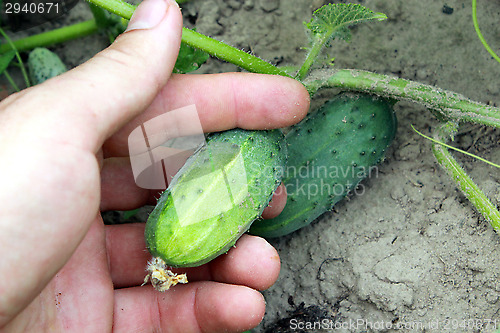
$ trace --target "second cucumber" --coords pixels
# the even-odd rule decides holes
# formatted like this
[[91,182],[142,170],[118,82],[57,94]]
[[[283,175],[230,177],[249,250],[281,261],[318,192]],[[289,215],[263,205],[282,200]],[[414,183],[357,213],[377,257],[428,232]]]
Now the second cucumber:
[[286,206],[281,214],[273,219],[257,221],[252,225],[250,232],[264,237],[276,237],[288,234],[305,226],[327,211],[332,209],[335,204],[347,195],[349,191],[355,189],[359,182],[377,170],[373,168],[384,158],[386,150],[395,136],[397,123],[392,103],[385,99],[365,94],[342,94],[332,99],[315,112],[311,113],[301,122],[293,127],[286,137],[289,155],[283,181],[288,194]]

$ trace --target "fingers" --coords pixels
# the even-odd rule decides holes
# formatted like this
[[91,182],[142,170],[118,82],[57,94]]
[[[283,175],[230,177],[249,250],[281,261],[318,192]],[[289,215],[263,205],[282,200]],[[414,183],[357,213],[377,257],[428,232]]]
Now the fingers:
[[285,127],[295,123],[304,117],[309,107],[309,95],[303,85],[297,81],[289,78],[273,75],[266,75],[247,73],[227,73],[223,74],[201,75],[176,75],[161,92],[158,97],[148,110],[152,115],[166,111],[159,106],[164,106],[169,110],[192,104],[196,106],[204,131],[209,132],[225,130],[237,127],[248,129],[265,129]]
[[149,287],[139,287],[117,290],[115,294],[115,303],[113,332],[159,331],[164,332],[183,332],[187,333],[202,332],[240,332],[257,326],[264,316],[265,304],[263,296],[258,292],[247,287],[221,284],[213,282],[197,282],[178,288],[173,288],[163,293],[158,292]]
[[279,215],[283,210],[286,204],[287,199],[287,195],[286,188],[282,183],[276,190],[272,198],[267,207],[263,210],[262,217],[265,219],[270,219],[275,217]]
[[[139,6],[137,11],[142,10],[142,14],[138,18],[139,22],[135,22],[133,17],[129,26],[139,27],[138,30],[128,31],[117,38],[112,46],[100,53],[83,66],[79,66],[72,74],[70,80],[75,82],[75,88],[79,90],[80,98],[72,104],[81,105],[95,117],[96,131],[100,136],[95,144],[98,148],[108,136],[139,113],[152,102],[158,91],[168,80],[176,60],[180,44],[182,21],[182,17],[178,8],[173,0],[149,0],[142,3],[146,6]],[[139,29],[144,26],[144,16],[152,16],[156,13],[160,19],[159,23],[151,29]],[[82,90],[82,82],[88,81],[87,89]]]
[[[279,257],[275,249],[260,237],[244,235],[237,242],[235,246],[226,254],[220,256],[208,264],[194,268],[174,270],[178,272],[186,272],[190,283],[194,281],[211,280],[226,283],[244,285],[254,289],[263,290],[269,288],[278,278],[280,266]],[[147,251],[144,239],[144,224],[128,224],[124,225],[106,226],[106,239],[109,258],[111,276],[116,289],[120,288],[141,285],[146,274],[146,263],[151,257]]]
[[[31,134],[38,139],[45,138],[67,143],[95,152],[99,149],[103,141],[124,124],[141,112],[151,103],[161,87],[167,82],[177,57],[181,37],[182,17],[174,0],[149,0],[142,3],[137,10],[143,14],[136,17],[143,29],[131,30],[119,36],[112,45],[82,65],[12,98],[6,105],[11,107],[12,115],[23,120],[15,130],[23,129],[26,134]],[[148,29],[144,28],[144,16],[149,16],[155,25]],[[42,105],[44,112],[39,112]],[[133,25],[134,19],[129,24]]]
[[[101,198],[100,211],[115,210],[132,210],[143,206],[147,204],[154,205],[159,197],[161,191],[144,189],[137,186],[132,171],[129,158],[123,157],[119,158],[108,158],[104,160],[101,172]],[[281,213],[286,203],[286,188],[281,184],[274,194],[272,199],[264,211],[262,217],[267,219],[275,217]]]
[[146,248],[144,237],[144,224],[134,223],[135,224],[112,225],[106,226],[106,245],[108,253],[110,272],[114,287],[118,288],[141,285],[146,274],[145,270],[147,262],[151,257]]
[[264,290],[269,288],[277,280],[280,269],[280,260],[277,251],[267,241],[260,237],[248,235],[245,235],[236,242],[235,247],[226,254],[219,257],[210,264],[210,270],[212,273],[212,278],[216,281],[249,286],[258,290]]
[[101,172],[101,196],[100,211],[115,210],[130,210],[138,208],[148,204],[153,204],[157,201],[153,200],[152,196],[158,192],[149,190],[138,187],[134,180],[129,158],[108,158],[103,161],[103,166]]
[[277,76],[246,73],[226,73],[222,74],[192,75],[173,75],[147,110],[125,126],[105,143],[105,156],[125,156],[129,154],[127,143],[129,134],[144,122],[176,109],[191,105],[196,107],[201,125],[204,132],[220,131],[238,127],[246,129],[269,129],[289,126],[300,121],[305,115],[309,108],[309,95],[303,85],[293,79]]

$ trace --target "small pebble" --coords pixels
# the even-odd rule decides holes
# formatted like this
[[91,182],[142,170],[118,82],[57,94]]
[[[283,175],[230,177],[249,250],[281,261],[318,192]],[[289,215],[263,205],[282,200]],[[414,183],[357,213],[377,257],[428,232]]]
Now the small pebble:
[[243,3],[237,0],[224,0],[225,3],[231,8],[237,10],[241,8],[242,4]]
[[245,0],[244,5],[243,3],[243,8],[246,10],[250,10],[254,8],[254,0]]
[[271,12],[279,8],[280,3],[279,0],[260,0],[260,8],[266,12]]
[[454,10],[453,8],[448,6],[448,5],[445,4],[442,9],[442,12],[445,14],[449,15],[453,14]]

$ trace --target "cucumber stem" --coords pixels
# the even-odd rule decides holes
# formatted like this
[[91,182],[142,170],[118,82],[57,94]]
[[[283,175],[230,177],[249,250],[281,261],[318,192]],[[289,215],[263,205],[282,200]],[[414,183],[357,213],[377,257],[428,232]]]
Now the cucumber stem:
[[445,143],[434,139],[428,136],[427,136],[415,129],[413,125],[411,124],[412,129],[418,134],[436,144],[438,144],[442,145],[447,148],[450,149],[454,150],[460,153],[474,158],[488,164],[497,168],[500,168],[500,165],[499,165],[481,157],[468,152]]
[[296,76],[296,79],[301,80],[305,78],[309,71],[312,65],[318,56],[322,49],[326,40],[326,38],[321,38],[315,40],[303,64],[299,70]]
[[19,87],[17,85],[10,75],[6,69],[3,73],[15,91],[18,92],[20,91]]
[[[39,47],[44,47],[74,39],[90,35],[98,31],[98,27],[94,19],[68,26],[31,36],[14,41],[13,44],[18,51],[19,52],[27,51]],[[0,55],[12,49],[8,44],[2,44],[0,47]]]
[[136,8],[137,7],[133,5],[121,0],[87,0],[91,3],[117,15],[128,20],[132,17],[132,15]]
[[[12,50],[15,51],[15,56],[17,60],[23,76],[25,81],[26,87],[30,87],[30,81],[23,62],[19,53],[19,51],[16,46],[9,37],[4,31],[4,30],[0,28],[0,34],[3,36],[7,43],[4,45],[7,45],[8,49],[8,50]],[[9,80],[10,77],[8,73],[5,71],[7,73],[6,76],[10,83],[12,84],[14,82],[11,80]],[[17,91],[19,91],[17,85],[13,84],[13,88]]]
[[477,16],[477,11],[476,0],[472,0],[472,15],[474,28],[478,36],[478,37],[485,48],[496,61],[500,62],[500,58],[493,50],[486,41],[481,32],[479,26]]
[[400,100],[406,100],[418,103],[436,111],[442,116],[449,120],[460,121],[466,121],[496,127],[500,127],[500,108],[487,105],[473,101],[460,94],[417,82],[362,70],[346,69],[333,71],[333,75],[325,79],[318,79],[304,84],[312,96],[319,88],[332,87],[375,94],[385,97]]
[[[453,157],[446,147],[438,143],[432,143],[432,150],[438,162],[445,170],[449,177],[453,180],[468,199],[491,225],[497,233],[500,233],[500,213],[481,190],[466,173],[464,170]],[[436,131],[434,138],[438,141],[445,141],[449,139],[450,135],[449,130],[445,129],[446,124]]]
[[[316,80],[305,85],[312,95],[321,87],[338,87],[346,89],[367,92],[398,99],[404,99],[423,104],[428,107],[438,111],[446,118],[483,124],[500,128],[500,109],[471,101],[462,95],[412,81],[359,70],[345,70],[337,70],[334,75],[326,80]],[[251,72],[266,74],[273,74],[290,77],[285,71],[257,57],[219,41],[189,29],[183,27],[182,41],[191,46],[204,51],[220,59],[234,64]],[[95,20],[90,20],[81,23],[51,31],[19,40],[13,43],[20,52],[39,46],[45,46],[88,35],[98,30]],[[121,0],[87,0],[91,3],[126,19],[130,19],[136,7]],[[323,44],[319,42],[314,44],[297,76],[300,81],[308,72],[312,63],[322,48]],[[5,44],[0,46],[0,54],[12,49]]]
[[271,74],[291,77],[285,71],[255,56],[224,43],[194,31],[187,28],[183,28],[182,39],[186,44],[204,51],[221,60],[229,62],[250,72],[265,74]]
[[[211,55],[219,59],[236,65],[250,72],[268,74],[272,74],[290,77],[286,72],[267,62],[257,57],[224,43],[184,27],[182,31],[182,41],[188,45],[206,52]],[[96,5],[114,13],[126,19],[130,19],[135,9],[133,5],[127,3],[120,0],[87,0]]]

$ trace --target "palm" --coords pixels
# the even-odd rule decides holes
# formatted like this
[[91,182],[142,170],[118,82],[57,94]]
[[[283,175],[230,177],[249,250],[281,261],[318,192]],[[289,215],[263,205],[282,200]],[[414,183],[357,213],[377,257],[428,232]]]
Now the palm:
[[95,221],[89,232],[72,257],[31,304],[9,324],[10,328],[17,328],[12,331],[27,331],[31,332],[54,331],[81,331],[84,327],[86,332],[105,332],[110,331],[113,321],[113,313],[114,293],[107,258],[107,254],[105,246],[104,227],[100,221]]
[[[100,173],[94,155],[77,149],[71,149],[72,154],[66,153],[63,160],[57,152],[61,150],[52,145],[49,150],[36,147],[42,157],[33,172],[37,172],[45,165],[46,174],[53,169],[54,161],[62,161],[66,164],[53,174],[54,185],[46,187],[31,187],[36,192],[30,196],[36,198],[38,225],[44,230],[49,230],[48,235],[37,232],[35,223],[21,229],[31,231],[24,236],[36,236],[36,250],[31,249],[28,259],[22,264],[31,268],[37,265],[37,269],[28,270],[19,265],[17,274],[16,287],[29,282],[33,291],[40,284],[43,288],[30,304],[14,317],[3,329],[7,332],[81,331],[92,332],[122,331],[126,332],[146,329],[191,332],[239,331],[255,326],[260,320],[259,316],[248,316],[248,312],[263,313],[262,296],[252,289],[262,290],[270,286],[275,280],[279,271],[279,259],[274,249],[262,240],[251,236],[243,237],[229,255],[221,257],[207,265],[188,271],[189,281],[200,281],[160,294],[150,286],[140,287],[146,273],[145,266],[150,256],[147,252],[144,240],[144,224],[133,224],[105,226],[97,211],[96,202],[100,201],[101,208],[114,205],[113,198],[121,197],[121,204],[134,205],[148,199],[150,191],[144,191],[135,199],[121,195],[124,188],[135,186],[127,158],[105,159]],[[29,293],[21,294],[11,291],[12,297],[28,297]],[[48,285],[42,286],[43,276],[47,276]],[[248,259],[247,253],[255,253],[254,257]],[[72,248],[78,244],[75,252],[71,254]],[[75,174],[88,177],[74,177]],[[53,207],[49,211],[43,207]],[[116,177],[118,173],[125,177]]]
[[[144,251],[143,224],[104,226],[100,217],[95,220],[86,236],[70,259],[31,304],[26,308],[5,327],[5,332],[15,331],[40,332],[48,331],[65,332],[94,332],[156,330],[168,332],[218,332],[222,331],[237,332],[253,327],[261,320],[258,316],[249,316],[248,312],[262,312],[256,307],[261,299],[259,294],[246,286],[256,289],[266,289],[274,282],[279,271],[279,259],[275,251],[260,238],[251,236],[242,237],[228,255],[220,257],[209,264],[187,271],[191,281],[188,285],[177,286],[164,293],[157,292],[150,286],[140,287],[145,274],[144,267],[149,255]],[[248,252],[252,252],[257,255],[248,259]]]

